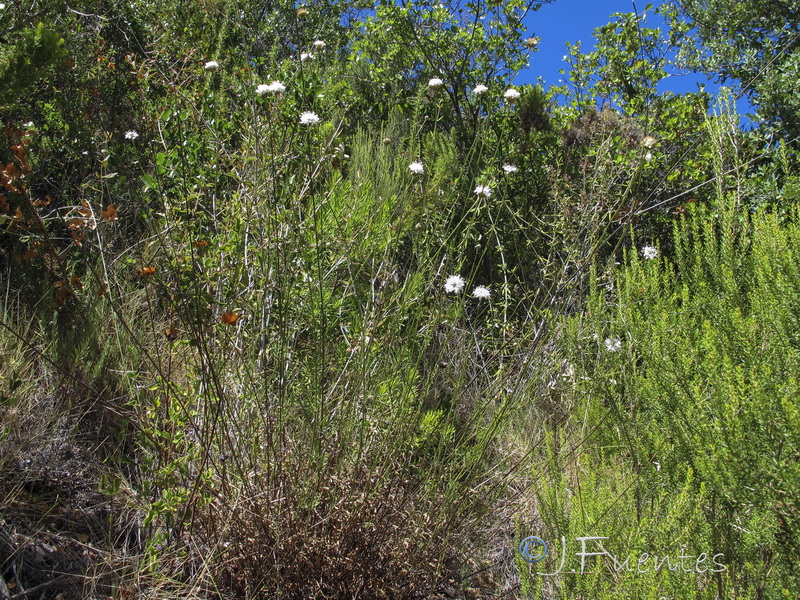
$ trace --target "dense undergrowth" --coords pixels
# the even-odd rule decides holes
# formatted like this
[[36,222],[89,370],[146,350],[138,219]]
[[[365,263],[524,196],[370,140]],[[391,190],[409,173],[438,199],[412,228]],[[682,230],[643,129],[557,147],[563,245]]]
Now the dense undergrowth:
[[0,339],[0,597],[91,598],[788,598],[799,585],[792,561],[800,536],[797,498],[799,237],[794,140],[764,145],[764,131],[742,132],[727,96],[656,94],[669,55],[658,33],[627,14],[598,31],[598,49],[587,55],[571,49],[571,70],[562,89],[510,85],[538,42],[523,35],[520,15],[537,7],[514,0],[505,4],[264,4],[225,0],[68,6],[54,0],[0,6],[3,144],[0,148],[0,276],[4,291]]

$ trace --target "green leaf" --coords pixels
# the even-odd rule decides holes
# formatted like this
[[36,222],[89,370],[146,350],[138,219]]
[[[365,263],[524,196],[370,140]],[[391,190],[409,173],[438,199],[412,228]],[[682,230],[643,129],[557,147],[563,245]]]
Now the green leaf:
[[158,188],[156,178],[149,174],[143,174],[142,179],[145,184],[145,191],[154,190]]

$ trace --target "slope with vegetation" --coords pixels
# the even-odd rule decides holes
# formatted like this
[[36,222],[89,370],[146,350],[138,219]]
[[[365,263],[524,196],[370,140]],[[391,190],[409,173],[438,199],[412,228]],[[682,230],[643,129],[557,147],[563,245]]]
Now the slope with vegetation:
[[[764,3],[765,29],[723,30],[781,58],[752,55],[736,67],[714,45],[723,43],[689,0],[668,9],[680,55],[634,15],[614,15],[590,54],[573,47],[563,87],[512,86],[536,46],[521,21],[539,2],[250,2],[242,0],[87,2],[37,1],[0,5],[0,114],[3,120],[0,185],[0,598],[651,598],[786,598],[800,586],[792,561],[800,540],[798,507],[800,240],[793,89],[767,86],[773,68],[790,78],[793,36],[773,33],[795,18],[791,2]],[[741,83],[743,91],[762,96],[760,128],[742,132],[726,95],[656,93],[674,57]],[[533,563],[518,547],[530,535],[549,542],[550,553]],[[585,566],[574,562],[582,537],[597,537],[585,548]]]

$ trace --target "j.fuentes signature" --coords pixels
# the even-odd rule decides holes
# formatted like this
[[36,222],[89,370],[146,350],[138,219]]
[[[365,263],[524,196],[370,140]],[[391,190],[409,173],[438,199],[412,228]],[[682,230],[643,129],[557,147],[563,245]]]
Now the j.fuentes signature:
[[[727,570],[727,566],[720,562],[725,556],[721,552],[711,556],[704,552],[697,555],[686,554],[685,548],[676,556],[642,553],[633,560],[630,554],[622,560],[604,548],[601,541],[610,538],[599,536],[588,536],[575,538],[580,544],[581,551],[574,553],[580,560],[580,571],[570,570],[564,571],[567,553],[566,537],[561,536],[561,557],[558,569],[550,573],[537,573],[542,576],[554,576],[563,573],[584,574],[587,565],[586,558],[607,556],[611,561],[614,571],[619,572],[641,573],[656,572],[664,568],[670,571],[681,571],[689,573],[722,572]],[[536,535],[523,539],[519,546],[519,553],[526,562],[535,563],[542,561],[548,555],[548,544]],[[587,550],[588,543],[593,545]]]

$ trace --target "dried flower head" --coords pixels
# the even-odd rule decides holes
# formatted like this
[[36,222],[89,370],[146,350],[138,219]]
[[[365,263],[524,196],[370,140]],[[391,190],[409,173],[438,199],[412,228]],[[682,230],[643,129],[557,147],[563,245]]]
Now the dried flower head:
[[650,149],[654,148],[656,146],[657,142],[656,138],[648,135],[642,139],[642,144],[645,148]]

